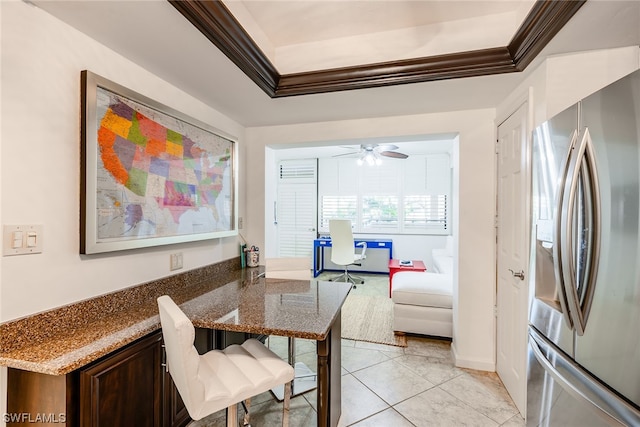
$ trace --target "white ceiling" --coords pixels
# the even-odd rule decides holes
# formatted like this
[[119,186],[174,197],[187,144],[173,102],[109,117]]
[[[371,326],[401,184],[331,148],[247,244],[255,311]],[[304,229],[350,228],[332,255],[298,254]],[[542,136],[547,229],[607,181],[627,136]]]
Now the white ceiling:
[[[640,45],[640,1],[589,0],[565,26],[524,73],[515,73],[330,93],[271,99],[246,76],[176,10],[165,0],[122,1],[114,0],[73,1],[63,0],[33,0],[34,4],[140,65],[156,75],[197,98],[245,126],[258,126],[351,119],[494,107],[507,96],[546,55],[594,49]],[[469,12],[484,1],[468,1],[449,0],[437,2],[439,8],[446,4]],[[275,26],[273,38],[283,44],[293,36],[299,37],[301,32],[297,31],[288,35],[279,29],[275,17],[267,20]],[[376,0],[358,2],[344,1],[325,1],[319,3],[333,7],[352,3],[377,4]],[[267,0],[249,4],[249,10],[266,7]],[[491,3],[503,7],[516,0],[502,0]],[[305,19],[311,18],[311,12],[305,11]],[[306,3],[302,1],[293,6],[297,8]],[[332,28],[331,23],[321,28]]]
[[[534,0],[489,1],[461,1],[441,0],[419,1],[412,0],[342,1],[313,1],[305,0],[293,1],[251,0],[245,1],[228,0],[223,1],[232,12],[237,6],[242,5],[271,42],[276,47],[408,28],[426,26],[426,25],[517,11],[522,6],[528,11]],[[238,19],[245,29],[249,27],[247,19]]]
[[224,3],[280,73],[285,74],[438,55],[447,53],[468,51],[507,45],[536,0],[454,0],[379,0],[357,1],[295,0],[226,0]]

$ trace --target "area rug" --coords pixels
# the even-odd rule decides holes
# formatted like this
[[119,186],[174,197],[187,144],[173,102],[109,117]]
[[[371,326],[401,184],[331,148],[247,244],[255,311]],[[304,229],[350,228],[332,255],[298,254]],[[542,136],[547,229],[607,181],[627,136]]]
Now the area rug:
[[406,336],[402,335],[398,336],[393,333],[393,304],[391,299],[387,297],[362,295],[354,295],[353,291],[347,298],[342,308],[342,338],[403,347],[407,346]]

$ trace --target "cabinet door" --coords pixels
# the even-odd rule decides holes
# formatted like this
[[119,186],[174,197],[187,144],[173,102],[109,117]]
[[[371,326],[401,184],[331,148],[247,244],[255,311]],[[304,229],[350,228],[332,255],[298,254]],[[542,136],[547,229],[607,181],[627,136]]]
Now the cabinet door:
[[155,333],[134,343],[98,362],[80,371],[80,418],[82,426],[101,427],[127,426],[146,427],[162,427],[162,393],[163,383],[161,333]]
[[169,373],[165,371],[164,403],[164,427],[185,427],[191,420],[182,399],[175,386]]

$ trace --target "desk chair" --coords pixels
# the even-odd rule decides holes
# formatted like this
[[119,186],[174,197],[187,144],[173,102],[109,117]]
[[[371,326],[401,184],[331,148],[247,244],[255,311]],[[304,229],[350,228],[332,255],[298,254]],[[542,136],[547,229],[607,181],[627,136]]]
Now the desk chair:
[[[304,257],[287,257],[283,258],[269,258],[265,259],[265,279],[285,279],[305,281],[309,282],[312,278],[311,269],[311,259]],[[295,396],[317,388],[317,375],[302,362],[296,363],[295,359],[296,351],[294,338],[288,337],[288,363],[295,368],[295,376],[292,385],[291,395]],[[284,390],[281,385],[271,390],[279,401],[283,399]],[[275,282],[272,286],[275,292],[283,292],[288,290],[293,293],[290,288],[286,290],[278,287]],[[305,291],[308,291],[310,284],[307,282]],[[269,288],[271,285],[268,281],[266,287]]]
[[290,390],[294,372],[293,368],[255,339],[249,339],[241,345],[234,344],[223,350],[212,350],[200,356],[194,346],[195,330],[192,323],[169,296],[165,295],[157,299],[162,327],[168,369],[173,380],[191,418],[198,420],[222,409],[226,409],[228,427],[238,427],[237,404],[242,402],[246,409],[244,424],[249,424],[249,409],[251,397],[269,390],[279,384],[285,384],[282,425],[288,427]]
[[362,246],[362,251],[358,254],[355,253],[355,247],[350,220],[341,220],[335,219],[329,221],[330,236],[332,241],[331,260],[334,264],[340,265],[344,267],[344,272],[339,276],[329,279],[329,281],[338,281],[351,282],[355,285],[364,283],[364,279],[350,274],[348,270],[348,265],[354,265],[361,266],[363,261],[366,257],[366,242],[359,243],[358,246]]

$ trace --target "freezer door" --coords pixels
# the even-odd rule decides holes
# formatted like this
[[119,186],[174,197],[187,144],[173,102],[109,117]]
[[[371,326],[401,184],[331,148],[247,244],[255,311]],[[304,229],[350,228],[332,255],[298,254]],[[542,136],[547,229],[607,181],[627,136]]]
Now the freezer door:
[[601,222],[601,248],[597,271],[597,278],[589,316],[582,336],[576,336],[574,360],[640,408],[640,252],[639,248],[640,216],[639,196],[640,184],[640,71],[630,76],[616,82],[582,101],[582,133],[588,132],[591,138],[597,165],[597,178],[600,190]]
[[527,411],[526,426],[579,426],[583,427],[610,426],[640,426],[640,412],[604,386],[552,344],[533,328],[530,328],[529,339],[528,368]]
[[561,261],[559,257],[558,224],[564,187],[563,186],[578,137],[578,106],[574,105],[538,127],[533,133],[532,174],[532,237],[530,283],[534,290],[530,313],[530,322],[556,345],[569,354],[573,355],[573,339],[572,324],[565,292],[562,282]]

